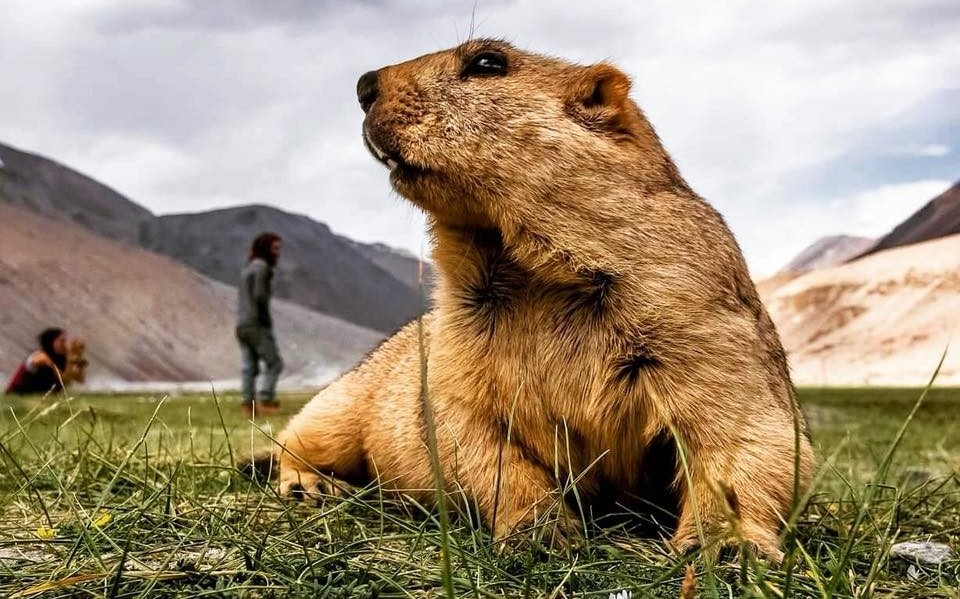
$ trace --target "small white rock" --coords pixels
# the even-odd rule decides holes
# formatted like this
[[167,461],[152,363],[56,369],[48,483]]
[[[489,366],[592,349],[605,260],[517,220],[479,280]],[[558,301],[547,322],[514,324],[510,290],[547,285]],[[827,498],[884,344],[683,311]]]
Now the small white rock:
[[915,582],[919,581],[921,577],[921,572],[919,568],[915,565],[911,564],[908,568],[907,573],[907,578],[912,581]]
[[903,542],[894,544],[890,550],[890,556],[900,558],[907,561],[916,562],[933,565],[939,565],[946,561],[953,559],[955,555],[953,549],[948,545],[942,543],[926,542]]
[[632,599],[632,592],[628,590],[624,590],[619,592],[610,594],[608,599]]

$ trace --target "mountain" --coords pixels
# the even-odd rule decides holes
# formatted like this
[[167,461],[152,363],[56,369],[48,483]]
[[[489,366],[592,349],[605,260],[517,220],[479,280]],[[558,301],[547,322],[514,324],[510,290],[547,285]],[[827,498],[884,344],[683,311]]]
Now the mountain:
[[772,276],[755,282],[757,290],[761,297],[766,297],[779,287],[789,282],[802,275],[804,273],[782,270]]
[[[396,276],[410,277],[407,273],[394,276],[388,268],[402,268],[404,259],[411,270],[412,259],[389,257],[396,265],[380,266],[388,261],[386,249],[360,249],[359,244],[332,233],[328,227],[305,216],[288,213],[268,206],[243,206],[200,213],[159,216],[141,224],[139,240],[143,247],[171,257],[214,279],[232,285],[237,283],[251,239],[261,231],[275,231],[283,237],[283,251],[274,279],[275,294],[307,307],[380,331],[391,332],[417,316],[423,306],[418,291]],[[369,258],[374,251],[378,255],[376,259]]]
[[394,277],[413,289],[419,290],[422,281],[424,287],[425,295],[429,297],[434,275],[432,265],[426,260],[422,261],[412,254],[379,243],[365,244],[342,238],[350,243],[369,260],[388,272]]
[[875,239],[845,235],[834,235],[821,238],[803,250],[779,272],[798,273],[843,263],[861,254],[876,243]]
[[[54,219],[76,223],[102,236],[170,256],[225,284],[236,285],[249,243],[260,231],[273,230],[285,238],[285,251],[275,281],[275,296],[384,332],[395,330],[422,312],[418,258],[380,244],[363,244],[335,234],[325,225],[306,217],[263,206],[250,206],[186,215],[157,216],[110,188],[55,161],[0,144],[0,201],[22,206]],[[424,275],[428,298],[432,270],[425,264]]]
[[[35,337],[43,327],[56,325],[86,339],[90,362],[89,387],[107,388],[124,381],[194,381],[236,379],[239,375],[239,351],[233,336],[236,290],[206,277],[170,259],[99,236],[75,225],[0,201],[0,237],[5,241],[0,263],[0,376],[6,377],[36,345]],[[283,382],[318,386],[357,361],[383,337],[380,333],[283,301],[276,301],[273,309],[277,335],[286,364]]]
[[139,224],[153,217],[149,211],[106,186],[69,168],[49,159],[0,144],[0,198],[13,204],[25,207],[57,219],[77,223],[105,237],[136,244]]
[[924,206],[884,236],[872,247],[862,253],[859,257],[865,256],[889,249],[956,234],[960,234],[960,182],[957,183],[940,195],[931,200]]
[[787,351],[795,383],[811,385],[926,385],[948,343],[953,344],[938,378],[939,385],[960,385],[960,234],[874,253],[853,262],[808,272],[766,291],[764,301],[779,331]]

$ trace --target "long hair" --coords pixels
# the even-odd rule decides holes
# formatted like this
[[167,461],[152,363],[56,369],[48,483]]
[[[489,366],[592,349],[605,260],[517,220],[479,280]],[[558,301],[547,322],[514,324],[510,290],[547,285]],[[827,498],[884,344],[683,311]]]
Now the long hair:
[[55,351],[53,345],[57,338],[64,334],[64,330],[56,327],[51,327],[42,331],[38,337],[38,342],[42,351],[52,360],[61,371],[65,369],[67,361],[67,354],[60,354]]
[[271,250],[273,242],[281,240],[280,236],[271,232],[263,232],[255,237],[251,245],[248,255],[248,261],[260,258],[272,266],[276,266],[276,259]]

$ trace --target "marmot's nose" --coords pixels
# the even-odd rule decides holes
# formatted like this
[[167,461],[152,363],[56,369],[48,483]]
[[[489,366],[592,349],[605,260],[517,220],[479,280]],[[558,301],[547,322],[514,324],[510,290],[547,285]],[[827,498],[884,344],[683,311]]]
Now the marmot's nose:
[[359,78],[357,86],[357,95],[362,109],[366,114],[377,98],[379,89],[378,80],[378,71],[368,71]]

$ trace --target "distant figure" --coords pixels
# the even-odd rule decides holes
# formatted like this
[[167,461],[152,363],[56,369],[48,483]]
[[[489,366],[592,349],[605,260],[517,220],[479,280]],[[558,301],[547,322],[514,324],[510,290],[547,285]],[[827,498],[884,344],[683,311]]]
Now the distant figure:
[[[270,309],[271,287],[273,273],[281,252],[281,238],[274,233],[263,232],[254,239],[248,257],[248,262],[242,271],[238,294],[238,316],[236,332],[242,355],[242,407],[248,416],[253,416],[255,399],[259,399],[258,413],[265,415],[275,413],[279,406],[275,396],[275,390],[283,365],[273,331]],[[260,370],[261,360],[265,367],[258,392],[255,398],[255,383]]]
[[41,333],[38,338],[40,349],[31,353],[25,361],[21,363],[9,380],[6,390],[6,394],[42,394],[63,389],[64,384],[69,383],[62,374],[67,370],[68,358],[68,340],[65,330],[58,328],[48,328]]

